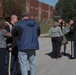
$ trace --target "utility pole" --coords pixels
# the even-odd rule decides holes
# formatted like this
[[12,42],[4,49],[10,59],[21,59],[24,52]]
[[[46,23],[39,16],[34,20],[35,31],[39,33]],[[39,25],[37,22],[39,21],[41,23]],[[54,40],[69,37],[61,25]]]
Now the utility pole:
[[0,17],[3,17],[3,0],[0,0]]

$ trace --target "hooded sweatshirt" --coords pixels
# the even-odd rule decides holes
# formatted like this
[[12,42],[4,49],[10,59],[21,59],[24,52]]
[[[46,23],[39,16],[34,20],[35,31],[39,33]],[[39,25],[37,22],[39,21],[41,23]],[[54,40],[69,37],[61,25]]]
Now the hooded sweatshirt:
[[15,26],[12,31],[12,35],[15,36],[17,36],[17,42],[18,50],[38,50],[39,48],[38,37],[40,34],[40,30],[39,25],[32,19],[28,19],[30,20],[25,20],[18,22]]

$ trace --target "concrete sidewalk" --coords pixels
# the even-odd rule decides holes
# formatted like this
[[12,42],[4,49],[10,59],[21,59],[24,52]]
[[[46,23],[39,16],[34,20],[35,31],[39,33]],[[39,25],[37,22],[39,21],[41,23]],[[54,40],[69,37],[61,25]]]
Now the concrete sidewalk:
[[71,46],[69,41],[69,44],[67,46],[67,50],[66,54],[67,52],[67,56],[62,56],[62,58],[58,59],[52,59],[51,57],[52,45],[51,47],[52,43],[51,45],[51,39],[49,38],[39,38],[40,48],[40,50],[36,52],[37,54],[36,53],[37,57],[37,60],[36,58],[37,62],[37,75],[76,75],[76,59],[69,59],[69,58],[71,51]]

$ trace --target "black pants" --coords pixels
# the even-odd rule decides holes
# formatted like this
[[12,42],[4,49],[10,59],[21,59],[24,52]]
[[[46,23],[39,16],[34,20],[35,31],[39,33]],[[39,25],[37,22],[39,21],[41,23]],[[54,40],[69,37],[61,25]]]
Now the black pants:
[[[14,47],[12,52],[11,65],[11,75],[16,75],[17,69],[18,68],[19,69],[18,56],[18,48],[16,47]],[[8,67],[9,55],[9,51],[7,49],[6,54],[6,58],[5,62],[6,72],[8,72],[7,69],[8,71]]]
[[6,49],[2,48],[0,48],[0,75],[6,75],[5,66],[5,53]]
[[52,46],[53,50],[52,48],[52,53],[54,58],[58,58],[60,55],[60,37],[52,37]]

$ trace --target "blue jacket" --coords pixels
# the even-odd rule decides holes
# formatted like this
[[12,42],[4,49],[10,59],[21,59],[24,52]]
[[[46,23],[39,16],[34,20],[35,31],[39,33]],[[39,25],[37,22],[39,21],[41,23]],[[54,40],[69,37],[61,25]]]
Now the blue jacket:
[[15,36],[19,37],[17,39],[18,50],[38,50],[39,48],[38,37],[40,34],[40,30],[39,26],[34,20],[30,19],[29,20],[25,20],[18,22],[15,26],[12,31],[12,35]]

